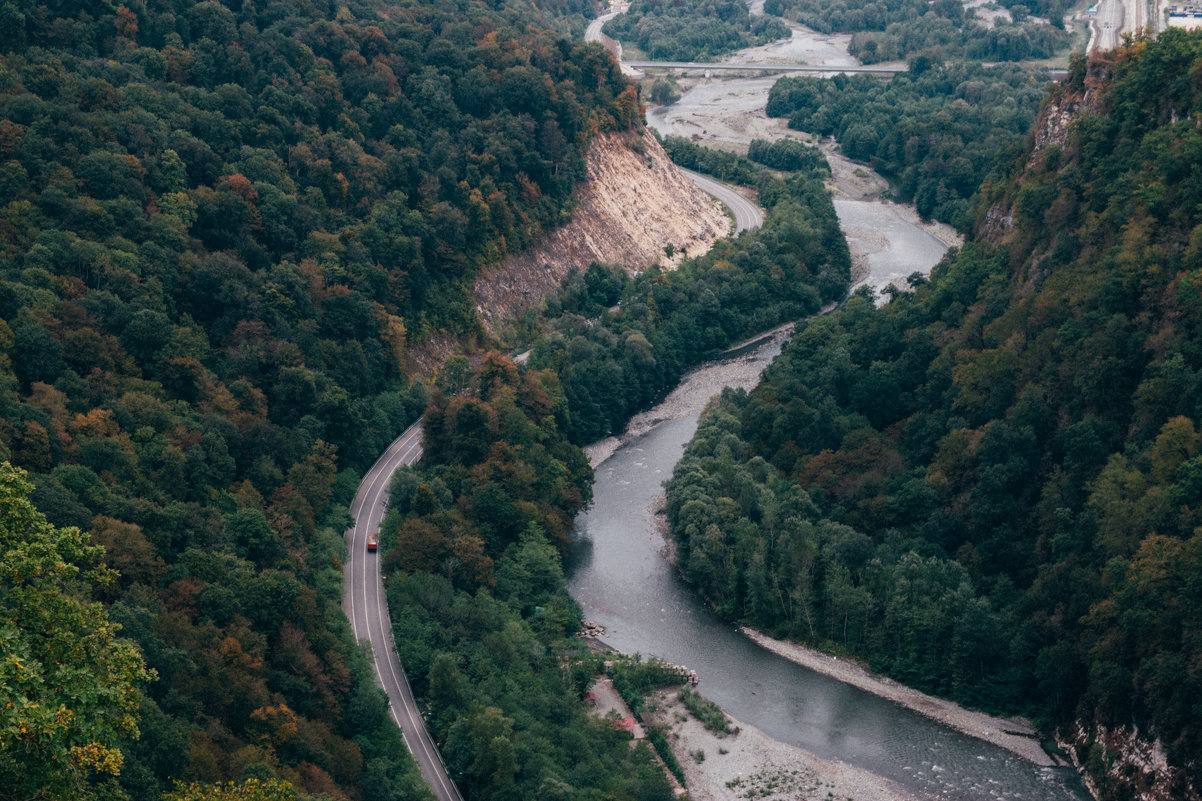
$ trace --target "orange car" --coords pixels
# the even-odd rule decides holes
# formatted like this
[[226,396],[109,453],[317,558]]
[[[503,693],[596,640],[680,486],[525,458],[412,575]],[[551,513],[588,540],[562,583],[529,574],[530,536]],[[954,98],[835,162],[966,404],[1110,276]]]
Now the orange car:
[[375,534],[370,534],[367,539],[367,550],[370,552],[376,552],[378,549],[379,536]]

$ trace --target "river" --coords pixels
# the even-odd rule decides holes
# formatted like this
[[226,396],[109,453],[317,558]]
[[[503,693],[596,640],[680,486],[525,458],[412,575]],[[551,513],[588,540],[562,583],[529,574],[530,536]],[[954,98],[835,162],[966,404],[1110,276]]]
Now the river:
[[597,467],[593,509],[577,519],[577,551],[569,566],[569,589],[589,619],[606,627],[604,641],[621,652],[656,656],[698,671],[701,679],[698,689],[733,715],[779,741],[798,746],[826,760],[839,760],[888,779],[922,799],[1029,799],[1079,801],[1088,797],[1071,769],[1039,767],[1003,749],[961,733],[899,705],[803,667],[759,647],[711,612],[679,577],[668,559],[654,510],[665,482],[694,432],[704,400],[725,385],[749,386],[780,348],[783,337],[777,337],[738,359],[709,365],[691,373],[664,403],[634,421],[635,435],[616,447]]
[[[621,441],[611,439],[591,449],[597,468],[593,508],[577,521],[577,551],[569,566],[569,588],[588,618],[606,627],[605,642],[622,652],[656,656],[696,670],[702,679],[698,689],[734,716],[778,740],[799,747],[823,759],[841,761],[885,778],[923,799],[1028,799],[1080,801],[1089,797],[1074,770],[1035,765],[1002,748],[964,734],[899,705],[799,665],[762,648],[716,617],[679,577],[667,558],[667,547],[653,511],[665,482],[694,432],[704,402],[724,386],[754,387],[760,371],[779,351],[785,337],[779,334],[736,358],[710,364],[691,373],[663,404],[635,419]],[[884,201],[885,182],[868,169],[842,158],[828,145],[835,208],[857,265],[857,280],[879,292],[915,272],[925,275],[959,237],[948,227],[922,223],[912,208]],[[744,152],[751,139],[798,135],[762,111],[775,76],[769,78],[691,79],[681,100],[672,106],[650,109],[647,123],[663,134],[683,135],[710,146]],[[802,53],[808,63],[847,64],[846,41],[796,27],[790,43],[757,49],[766,60]],[[731,58],[746,59],[748,50]]]
[[[962,238],[951,226],[921,221],[913,207],[887,200],[888,183],[865,165],[852,162],[837,151],[832,141],[821,144],[833,172],[828,185],[855,264],[854,286],[869,285],[881,300],[890,283],[904,289],[907,277],[916,272],[927,276],[949,246],[962,244]],[[752,139],[776,140],[788,137],[809,141],[808,135],[788,129],[785,119],[767,117],[765,109],[770,89],[780,76],[738,77],[693,77],[678,80],[684,93],[674,104],[648,108],[647,123],[662,136],[675,135],[689,138],[704,146],[745,154]],[[743,50],[727,57],[727,61],[743,63],[802,63],[836,68],[861,65],[847,50],[850,35],[821,34],[793,23],[790,40]]]

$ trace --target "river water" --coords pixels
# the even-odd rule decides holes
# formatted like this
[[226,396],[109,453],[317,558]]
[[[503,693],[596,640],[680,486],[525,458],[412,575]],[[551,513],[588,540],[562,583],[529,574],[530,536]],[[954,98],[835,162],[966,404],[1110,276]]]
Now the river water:
[[[836,211],[856,265],[855,286],[869,285],[883,302],[889,284],[906,289],[906,278],[915,272],[927,276],[949,246],[961,244],[961,237],[949,226],[921,221],[913,208],[886,200],[887,182],[865,165],[854,163],[838,153],[831,142],[823,145],[833,173],[830,185]],[[705,146],[745,154],[753,138],[774,141],[783,138],[809,139],[806,135],[788,129],[785,119],[768,117],[765,110],[770,89],[780,75],[728,78],[719,73],[712,76],[680,79],[683,95],[674,104],[649,108],[646,123],[662,136],[674,135],[689,138]],[[861,65],[848,51],[850,35],[822,34],[791,22],[791,39],[734,53],[724,60],[739,63],[799,63],[836,68]]]
[[[735,717],[778,739],[829,760],[839,760],[892,780],[921,799],[1027,799],[1079,801],[1089,798],[1074,770],[1036,766],[1006,750],[961,733],[899,705],[799,665],[762,648],[716,617],[679,577],[667,557],[667,548],[653,509],[695,428],[703,402],[726,385],[755,386],[759,372],[780,350],[784,337],[779,335],[735,359],[713,363],[691,373],[664,403],[633,421],[625,440],[601,445],[592,509],[577,520],[577,550],[569,565],[569,590],[588,618],[606,627],[605,641],[622,652],[653,655],[698,671],[701,691]],[[948,229],[921,223],[912,209],[881,199],[885,184],[876,174],[828,151],[835,177],[832,183],[836,211],[857,263],[859,280],[878,291],[916,272],[926,275],[957,237]],[[763,111],[774,77],[692,80],[676,105],[650,110],[647,123],[661,133],[687,136],[706,145],[744,153],[751,139],[798,136]],[[846,54],[846,41],[797,28],[788,46],[771,46],[730,57],[787,58],[791,49],[806,62],[840,66],[856,62]]]
[[1071,769],[1038,767],[1006,750],[968,736],[899,705],[793,663],[762,648],[716,617],[679,577],[667,559],[665,541],[656,524],[654,506],[694,430],[703,399],[730,382],[747,386],[780,349],[779,337],[734,363],[716,363],[693,372],[663,405],[644,415],[637,430],[645,431],[622,444],[596,468],[593,508],[577,520],[577,551],[569,564],[569,589],[589,619],[606,627],[604,641],[621,652],[656,656],[699,672],[699,690],[736,717],[778,740],[798,746],[827,760],[840,760],[891,780],[922,799],[1029,799],[1079,801],[1089,798]]

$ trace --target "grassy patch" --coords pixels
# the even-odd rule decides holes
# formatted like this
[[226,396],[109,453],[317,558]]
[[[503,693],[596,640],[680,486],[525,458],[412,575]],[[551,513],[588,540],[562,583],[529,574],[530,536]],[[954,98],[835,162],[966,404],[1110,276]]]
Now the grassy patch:
[[723,736],[731,732],[729,721],[718,705],[688,687],[681,689],[678,694],[678,698],[691,714],[701,722],[706,729]]

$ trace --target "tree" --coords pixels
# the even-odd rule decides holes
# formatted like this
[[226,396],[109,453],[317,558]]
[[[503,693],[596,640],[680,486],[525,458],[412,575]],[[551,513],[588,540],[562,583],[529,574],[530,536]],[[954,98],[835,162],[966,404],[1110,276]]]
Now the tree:
[[680,96],[675,92],[672,84],[663,78],[658,78],[651,84],[650,94],[651,100],[655,103],[661,105],[668,105],[678,100]]
[[89,584],[107,584],[114,575],[100,562],[104,549],[89,544],[87,535],[76,528],[56,528],[27,500],[32,488],[24,473],[6,462],[0,465],[0,698],[6,699],[0,709],[0,784],[7,798],[72,800],[95,798],[91,782],[100,777],[118,775],[125,757],[116,746],[121,737],[137,737],[137,714],[142,696],[137,685],[152,678],[134,644],[116,638],[118,627],[109,620],[101,606],[82,597]]
[[239,783],[232,782],[204,785],[194,782],[186,785],[180,784],[170,793],[164,796],[165,801],[296,801],[297,794],[290,784],[279,780],[261,780],[252,778]]

